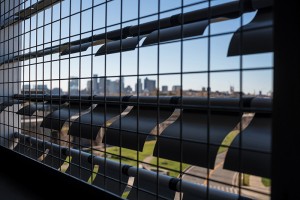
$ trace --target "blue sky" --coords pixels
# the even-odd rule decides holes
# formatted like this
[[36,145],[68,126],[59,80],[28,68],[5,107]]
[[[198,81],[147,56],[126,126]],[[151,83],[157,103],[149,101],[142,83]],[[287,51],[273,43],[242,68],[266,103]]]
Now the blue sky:
[[[86,78],[81,81],[81,89],[85,88],[87,81],[92,74],[109,77],[113,80],[117,76],[125,76],[125,84],[134,87],[138,77],[133,75],[139,74],[143,80],[147,75],[150,79],[155,79],[160,88],[164,85],[183,85],[183,89],[193,89],[197,90],[208,86],[208,67],[212,70],[238,70],[233,72],[210,72],[210,86],[213,91],[228,91],[231,84],[237,90],[242,89],[246,94],[260,91],[266,93],[272,90],[272,70],[260,70],[244,71],[241,77],[239,71],[241,62],[243,69],[250,68],[273,67],[273,53],[268,53],[243,56],[241,60],[240,56],[227,57],[227,52],[233,32],[239,28],[242,20],[244,24],[250,23],[256,12],[245,14],[240,18],[211,24],[200,38],[186,41],[166,44],[158,46],[144,47],[138,50],[96,57],[90,55],[98,50],[101,46],[95,46],[80,54],[85,57],[77,58],[72,58],[80,53],[63,56],[56,54],[37,59],[37,62],[47,61],[60,58],[64,60],[35,65],[35,58],[25,63],[24,72],[25,81],[36,81],[40,84],[43,79],[50,87],[50,79],[66,79],[70,77],[77,77]],[[48,42],[53,41],[52,45],[68,42],[71,35],[71,41],[79,39],[78,33],[83,38],[96,34],[104,32],[105,22],[109,26],[108,30],[120,29],[121,19],[121,0],[115,0],[107,3],[107,11],[103,0],[82,0],[82,6],[79,0],[67,0],[37,15],[30,20],[26,20],[23,25],[26,34],[23,42],[25,49]],[[174,10],[160,14],[161,19],[181,12],[181,0],[140,0],[140,17],[158,13],[158,8],[161,11]],[[122,23],[122,27],[137,24],[138,12],[138,0],[122,0]],[[194,10],[207,7],[209,3],[205,2],[185,8],[183,12]],[[67,91],[67,81],[57,81],[51,83],[52,88],[60,86]],[[158,15],[140,19],[140,23],[158,19]],[[182,2],[186,5],[204,1],[196,0],[187,0]],[[220,4],[230,0],[216,0],[211,2],[211,5]],[[81,7],[85,10],[82,14],[78,13]],[[213,35],[210,39],[206,38],[209,33]],[[165,74],[160,76],[147,74]],[[242,76],[242,86],[239,84]],[[93,4],[98,6],[91,9]],[[66,19],[57,21],[61,17]],[[42,45],[36,49],[43,49]],[[184,72],[181,79],[180,72]],[[50,46],[51,42],[44,46]],[[37,50],[33,47],[32,51]]]

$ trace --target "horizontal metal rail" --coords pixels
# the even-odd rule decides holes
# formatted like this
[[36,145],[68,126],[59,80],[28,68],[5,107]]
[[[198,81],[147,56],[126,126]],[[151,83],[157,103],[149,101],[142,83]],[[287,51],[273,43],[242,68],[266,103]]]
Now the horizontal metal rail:
[[210,199],[214,200],[223,199],[233,200],[242,199],[248,199],[250,198],[239,196],[241,195],[226,192],[212,188],[207,189],[207,186],[193,183],[176,178],[170,177],[166,175],[162,175],[145,169],[127,165],[123,164],[101,157],[92,155],[86,152],[81,151],[77,149],[69,148],[65,147],[35,138],[19,133],[15,133],[14,136],[16,138],[22,138],[22,140],[29,140],[34,145],[44,145],[45,149],[57,148],[61,149],[61,152],[67,156],[80,156],[82,161],[86,161],[94,165],[103,165],[108,162],[111,166],[115,166],[117,168],[121,166],[122,170],[122,173],[128,176],[133,177],[137,177],[139,172],[146,173],[148,176],[162,180],[160,187],[166,187],[176,191],[201,196],[201,198],[207,198],[207,193],[209,190],[209,195]]
[[190,97],[168,96],[154,97],[156,96],[139,96],[141,97],[133,96],[73,96],[61,95],[63,96],[55,95],[29,95],[17,94],[12,97],[16,100],[20,100],[34,102],[43,102],[47,101],[48,103],[63,102],[85,103],[96,104],[119,104],[132,106],[139,105],[154,106],[158,106],[162,107],[171,106],[177,108],[193,108],[201,110],[207,110],[208,108],[212,111],[229,112],[255,112],[260,113],[271,114],[272,110],[272,98],[253,97],[235,98],[230,97],[222,98],[212,98],[208,99],[207,97]]

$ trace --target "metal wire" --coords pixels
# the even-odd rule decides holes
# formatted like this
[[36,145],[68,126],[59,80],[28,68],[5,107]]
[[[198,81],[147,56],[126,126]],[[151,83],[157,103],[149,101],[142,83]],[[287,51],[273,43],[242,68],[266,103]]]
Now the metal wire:
[[[271,157],[271,132],[268,124],[271,120],[273,57],[272,51],[243,54],[243,50],[249,48],[259,48],[259,44],[247,45],[249,34],[259,41],[260,35],[254,35],[255,31],[266,30],[272,26],[258,26],[259,22],[251,23],[260,17],[260,11],[269,12],[272,4],[260,5],[256,0],[240,1],[235,7],[227,5],[237,3],[231,0],[217,1],[196,0],[191,2],[184,1],[106,0],[75,1],[65,0],[48,7],[43,0],[43,10],[35,11],[30,9],[29,17],[5,24],[13,15],[33,5],[39,1],[1,1],[0,17],[4,24],[0,34],[1,63],[0,70],[0,99],[4,110],[0,113],[1,143],[6,140],[7,147],[28,157],[33,157],[42,163],[98,187],[128,199],[191,199],[204,198],[208,199],[229,198],[270,199],[270,164],[267,159]],[[198,13],[199,21],[208,21],[203,34],[192,35],[196,30],[187,29],[185,22],[189,24],[187,12],[202,10],[204,14]],[[240,34],[238,44],[239,56],[229,56],[228,52],[236,34]],[[103,41],[104,55],[94,56],[101,44],[96,38],[101,33],[105,34]],[[145,46],[144,41],[156,30],[158,41]],[[172,39],[173,31],[165,32],[170,27],[180,27],[180,38]],[[16,113],[29,104],[34,111],[32,115]],[[128,40],[137,37],[137,44],[133,50],[127,51]],[[4,103],[22,99],[25,103],[6,107]],[[255,154],[258,159],[267,158],[264,163],[250,163],[246,161],[255,159]],[[70,50],[76,45],[80,46],[78,52],[74,53]],[[87,42],[92,42],[86,51],[81,50]],[[47,54],[48,48],[60,48]],[[59,54],[69,49],[69,53],[64,55]],[[138,27],[137,33],[129,27]],[[145,183],[144,177],[149,178],[149,183]],[[247,24],[255,24],[247,30]],[[226,123],[232,123],[229,131]],[[164,147],[164,145],[172,146],[172,150]],[[236,159],[237,164],[232,164],[232,159]],[[109,46],[114,42],[118,42],[116,46]],[[117,52],[112,54],[110,48]],[[78,128],[74,133],[74,127]]]

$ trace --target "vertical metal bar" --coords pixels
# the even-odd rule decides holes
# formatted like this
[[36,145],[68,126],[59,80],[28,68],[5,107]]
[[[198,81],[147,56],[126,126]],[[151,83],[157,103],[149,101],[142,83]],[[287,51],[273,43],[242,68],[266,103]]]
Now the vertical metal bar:
[[[212,60],[211,53],[211,22],[211,0],[208,0],[208,19],[209,23],[208,28],[208,44],[207,49],[208,53],[207,58],[208,81],[208,85],[207,102],[207,109],[208,107],[207,114],[207,144],[208,142],[207,149],[207,155],[206,160],[207,158],[208,167],[210,164],[210,152],[209,154],[210,148],[210,135],[211,115],[211,72],[211,58]],[[206,198],[209,199],[210,197],[209,192],[210,194],[210,180],[209,173],[210,175],[210,170],[211,169],[207,168],[206,179],[207,179],[207,183]]]
[[272,132],[273,132],[272,143],[272,191],[271,196],[273,200],[288,199],[300,199],[300,195],[298,191],[299,176],[297,164],[295,162],[299,157],[299,140],[295,139],[295,135],[299,130],[298,123],[295,123],[295,119],[297,119],[300,112],[299,101],[300,81],[299,76],[300,72],[299,67],[299,52],[295,48],[299,46],[300,42],[299,37],[299,29],[295,27],[294,20],[299,18],[299,13],[296,1],[286,2],[275,0],[274,5],[274,82],[273,115]]

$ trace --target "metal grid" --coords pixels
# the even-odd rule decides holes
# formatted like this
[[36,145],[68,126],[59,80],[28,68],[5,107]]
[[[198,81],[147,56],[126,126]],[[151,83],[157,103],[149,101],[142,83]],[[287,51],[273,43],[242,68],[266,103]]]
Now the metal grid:
[[229,1],[178,1],[113,0],[109,1],[84,0],[42,1],[26,0],[28,1],[1,1],[1,87],[1,145],[5,146],[63,172],[127,199],[237,199],[241,197],[267,200],[270,196],[271,116],[273,59],[272,36],[272,1]]

